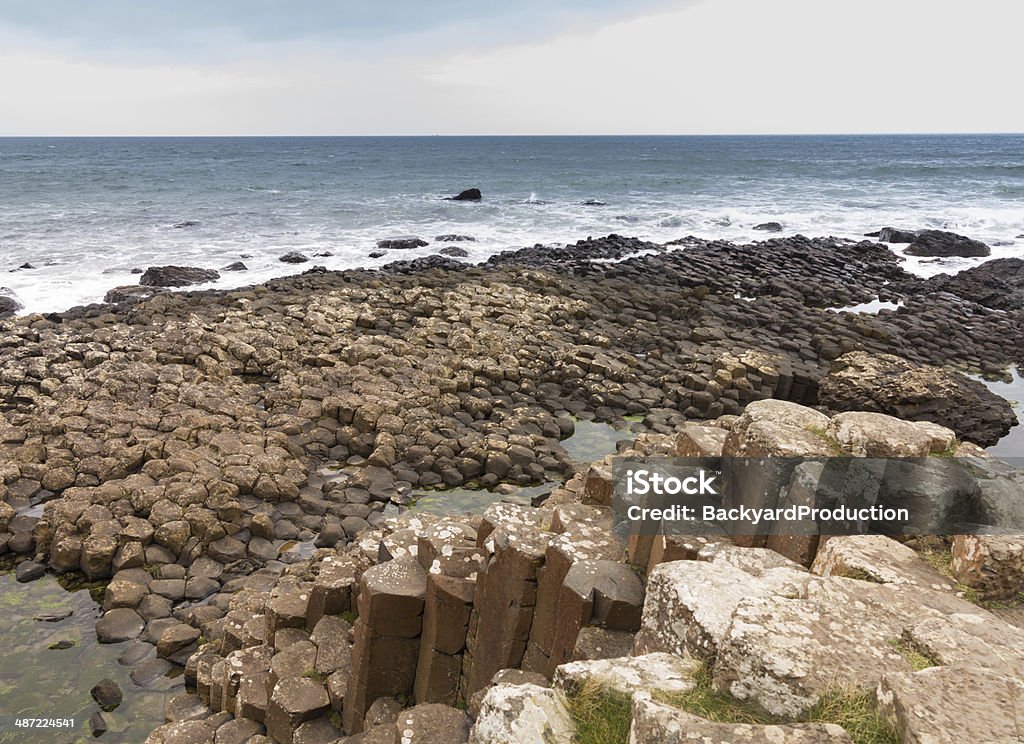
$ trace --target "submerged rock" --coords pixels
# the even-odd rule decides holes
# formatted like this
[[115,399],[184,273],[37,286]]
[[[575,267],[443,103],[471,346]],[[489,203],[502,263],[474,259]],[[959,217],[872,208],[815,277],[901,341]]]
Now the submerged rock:
[[771,232],[780,232],[783,230],[783,226],[780,222],[770,221],[753,226],[753,230]]
[[449,200],[462,201],[480,201],[482,197],[481,191],[477,188],[469,188],[452,197],[449,197]]
[[286,254],[280,257],[279,261],[286,263],[294,264],[303,263],[309,261],[309,258],[300,252],[294,251]]
[[468,257],[469,253],[465,250],[457,247],[448,247],[440,250],[438,254],[451,257]]
[[919,233],[919,231],[910,231],[889,227],[885,227],[878,231],[871,233],[867,233],[865,237],[877,237],[881,242],[896,243],[912,243]]
[[108,678],[104,678],[91,689],[90,694],[103,711],[111,711],[117,708],[123,700],[123,694],[119,686],[112,680]]

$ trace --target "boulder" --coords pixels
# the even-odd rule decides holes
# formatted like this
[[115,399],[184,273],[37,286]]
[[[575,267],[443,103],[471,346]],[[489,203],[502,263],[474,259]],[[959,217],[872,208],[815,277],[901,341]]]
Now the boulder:
[[9,289],[5,288],[0,288],[0,318],[14,314],[18,310],[22,308],[22,304],[15,298]]
[[434,237],[436,242],[462,242],[464,241],[475,242],[476,238],[467,235],[455,234],[445,234]]
[[531,684],[517,685],[499,684],[489,689],[481,702],[479,714],[470,732],[469,744],[571,744],[574,739],[575,728],[563,695],[560,691]]
[[980,599],[991,601],[1015,600],[1024,590],[1024,536],[1017,534],[991,535],[958,535],[954,537],[952,548],[952,572],[957,581],[974,589]]
[[914,550],[883,535],[831,536],[821,545],[810,571],[822,576],[843,576],[851,578],[861,578],[883,584],[909,585],[953,592],[954,582],[923,560]]
[[919,231],[910,231],[889,227],[885,227],[878,231],[866,234],[866,237],[876,237],[880,242],[897,243],[912,243],[919,233]]
[[408,237],[404,238],[383,239],[377,241],[377,245],[378,249],[389,250],[405,250],[428,246],[428,242],[418,237]]
[[958,373],[931,366],[916,366],[895,355],[853,351],[842,355],[833,362],[829,373],[819,381],[819,402],[833,411],[867,411],[885,413],[907,421],[925,421],[939,424],[952,430],[959,438],[985,447],[993,445],[1018,422],[1010,403],[988,390],[985,385]]
[[229,271],[234,272],[243,271],[247,271],[248,269],[247,265],[243,262],[239,261],[236,261],[224,267],[221,271]]
[[783,225],[776,221],[771,221],[769,222],[761,223],[754,226],[752,230],[771,232],[781,232],[783,229]]
[[112,680],[108,678],[104,678],[93,687],[90,691],[92,697],[103,711],[112,711],[120,705],[123,699],[123,694],[119,686]]
[[654,691],[667,694],[684,694],[695,688],[694,678],[702,668],[701,662],[689,657],[683,657],[666,653],[654,653],[614,659],[573,662],[556,667],[553,679],[553,687],[562,690],[571,697],[588,686],[598,686],[603,689],[616,691],[628,696],[639,691]]
[[1020,742],[1024,724],[1024,681],[1017,677],[974,665],[932,667],[913,673],[906,672],[889,674],[883,677],[877,688],[876,695],[880,711],[894,726],[901,742]]
[[294,251],[279,257],[279,261],[284,263],[295,264],[304,263],[309,261],[309,258],[300,252]]
[[469,188],[452,197],[448,200],[463,201],[480,201],[482,197],[481,191],[477,188]]
[[148,268],[142,275],[139,283],[144,286],[165,287],[178,287],[214,281],[221,277],[216,270],[169,265]]
[[941,274],[928,278],[924,283],[923,290],[928,293],[947,292],[989,308],[1011,311],[1024,308],[1024,258],[1001,258],[987,261],[978,266],[953,274]]
[[101,619],[96,623],[95,629],[99,643],[115,643],[136,638],[145,627],[145,623],[135,610],[128,608],[117,608],[105,613]]
[[984,257],[990,255],[991,251],[987,244],[950,232],[935,230],[923,230],[917,234],[915,238],[905,250],[906,255],[936,257]]
[[438,254],[451,257],[464,258],[469,256],[469,253],[464,249],[457,247],[447,247],[440,250]]
[[124,286],[116,287],[107,292],[104,297],[104,302],[114,304],[136,302],[148,299],[166,291],[166,287],[146,287],[135,285],[128,285]]

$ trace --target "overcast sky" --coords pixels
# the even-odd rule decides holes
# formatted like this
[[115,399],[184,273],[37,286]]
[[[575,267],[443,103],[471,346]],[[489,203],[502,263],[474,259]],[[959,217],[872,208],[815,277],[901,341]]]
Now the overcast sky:
[[0,135],[469,134],[617,134],[901,132],[1018,132],[1024,130],[1024,96],[1020,96],[1020,34],[1024,24],[1024,3],[1014,0],[649,0],[518,0],[503,6],[483,0],[109,0],[0,0]]

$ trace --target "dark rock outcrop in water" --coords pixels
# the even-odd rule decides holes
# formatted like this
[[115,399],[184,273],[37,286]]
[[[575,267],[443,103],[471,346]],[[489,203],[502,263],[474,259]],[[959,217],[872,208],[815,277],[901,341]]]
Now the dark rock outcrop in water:
[[447,247],[440,250],[439,254],[444,256],[465,258],[469,255],[467,251],[458,247]]
[[407,238],[399,238],[378,240],[377,245],[378,249],[391,250],[405,250],[428,246],[428,242],[418,237],[409,237]]
[[919,231],[908,231],[890,227],[885,227],[878,231],[866,234],[866,237],[876,237],[880,242],[895,243],[912,243],[919,233]]
[[221,270],[226,271],[230,271],[234,272],[241,271],[247,271],[248,269],[247,265],[243,262],[237,261],[226,266]]
[[435,241],[440,242],[475,242],[476,238],[467,235],[455,234],[444,234],[435,237]]
[[280,257],[279,261],[286,263],[293,264],[308,262],[309,258],[300,252],[294,251],[286,254]]
[[942,274],[925,279],[923,290],[929,292],[946,292],[970,299],[986,307],[1008,311],[1024,310],[1024,259],[1016,258],[1003,258],[988,261],[980,265],[960,272],[954,275]]
[[480,201],[482,197],[481,191],[477,188],[469,188],[452,197],[447,198],[450,200],[459,201]]
[[906,250],[906,255],[937,257],[982,257],[990,255],[990,248],[983,243],[951,232],[935,230],[924,230],[917,234]]
[[221,277],[216,270],[168,265],[148,268],[140,278],[140,285],[160,287],[180,287],[217,280]]
[[773,221],[759,224],[754,226],[752,230],[771,232],[781,232],[783,229],[783,224]]
[[193,220],[187,220],[173,225],[173,229],[185,229],[199,226],[200,222]]
[[9,289],[0,287],[0,318],[14,314],[18,310],[22,308],[22,304],[15,298]]
[[1018,423],[1010,404],[1004,399],[988,390],[984,384],[957,373],[930,366],[916,366],[892,354],[871,354],[857,351],[842,355],[833,362],[831,369],[818,383],[819,403],[833,411],[870,411],[888,414],[905,420],[933,422],[953,430],[959,438],[983,446],[992,446]]

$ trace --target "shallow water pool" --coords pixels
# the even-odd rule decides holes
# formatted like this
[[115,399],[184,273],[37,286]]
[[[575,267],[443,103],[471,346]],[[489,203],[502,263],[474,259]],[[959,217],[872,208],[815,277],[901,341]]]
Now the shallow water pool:
[[[142,690],[129,679],[129,667],[118,664],[118,658],[128,644],[99,644],[93,628],[101,610],[87,590],[67,591],[50,574],[27,584],[17,583],[12,572],[0,575],[0,616],[3,620],[0,647],[0,741],[7,744],[99,741],[133,743],[142,742],[153,728],[163,723],[163,707],[168,697],[179,692],[183,686],[183,679],[160,678],[154,685],[157,689]],[[87,721],[99,708],[90,695],[91,688],[104,677],[114,680],[123,692],[124,700],[116,710],[104,714],[108,730],[100,739],[92,738]],[[75,729],[28,730],[14,727],[12,718],[17,717],[75,718]],[[71,646],[58,650],[49,647],[62,642]]]

